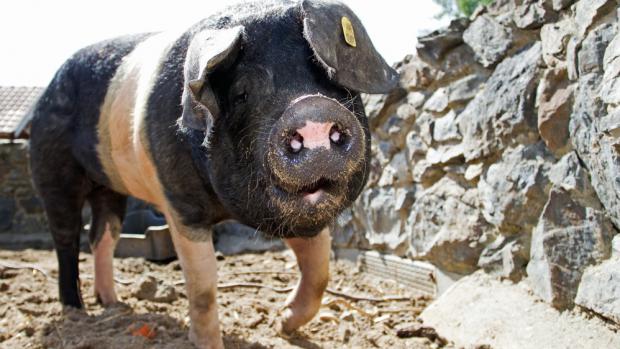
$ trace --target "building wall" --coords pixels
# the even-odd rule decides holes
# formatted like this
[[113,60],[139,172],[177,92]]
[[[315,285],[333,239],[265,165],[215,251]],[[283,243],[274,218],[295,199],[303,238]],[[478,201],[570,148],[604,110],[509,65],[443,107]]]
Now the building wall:
[[27,234],[43,233],[47,231],[47,225],[41,201],[37,196],[32,186],[28,163],[28,143],[25,139],[12,142],[1,139],[0,144],[0,234],[8,234],[13,233],[22,235]]

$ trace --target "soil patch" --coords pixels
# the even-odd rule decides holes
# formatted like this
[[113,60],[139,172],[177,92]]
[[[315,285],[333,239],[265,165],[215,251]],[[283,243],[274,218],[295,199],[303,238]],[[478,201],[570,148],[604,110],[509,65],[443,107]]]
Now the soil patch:
[[[93,295],[93,257],[87,253],[80,254],[80,268],[82,287],[86,311],[63,310],[57,298],[57,266],[54,252],[45,250],[0,251],[0,347],[19,348],[192,348],[187,338],[188,321],[188,303],[185,293],[182,274],[178,261],[162,264],[150,262],[140,258],[115,259],[118,294],[123,303],[109,308],[100,307]],[[289,251],[219,257],[218,266],[221,287],[217,293],[221,326],[227,348],[429,348],[452,347],[430,329],[419,330],[418,316],[430,300],[392,281],[375,277],[360,271],[354,264],[344,261],[332,262],[330,289],[342,295],[326,294],[320,314],[290,338],[284,338],[277,333],[276,326],[279,311],[288,294],[285,290],[296,283],[298,276],[293,256]],[[347,299],[347,295],[369,299],[365,300]]]

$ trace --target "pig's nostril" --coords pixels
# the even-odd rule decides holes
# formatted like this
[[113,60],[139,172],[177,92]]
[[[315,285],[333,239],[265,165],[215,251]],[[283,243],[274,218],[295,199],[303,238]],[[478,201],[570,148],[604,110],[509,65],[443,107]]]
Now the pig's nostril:
[[341,130],[337,125],[333,125],[330,130],[330,134],[329,135],[330,141],[336,145],[340,145],[342,144],[344,140],[344,136]]
[[291,138],[290,141],[289,145],[292,152],[297,153],[303,148],[303,138],[299,133],[295,132]]

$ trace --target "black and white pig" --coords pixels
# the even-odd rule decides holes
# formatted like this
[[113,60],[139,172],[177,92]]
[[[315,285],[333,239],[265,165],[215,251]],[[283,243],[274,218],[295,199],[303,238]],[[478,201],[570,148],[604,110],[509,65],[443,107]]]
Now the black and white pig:
[[301,273],[300,282],[287,301],[280,329],[287,334],[307,322],[317,313],[327,283],[330,236],[325,227],[358,196],[368,176],[370,135],[359,93],[385,93],[397,85],[398,77],[376,51],[358,17],[340,2],[310,0],[257,2],[237,5],[194,25],[184,32],[135,35],[100,42],[76,52],[59,70],[35,107],[31,128],[31,165],[34,183],[43,200],[58,258],[60,299],[65,306],[82,307],[78,269],[78,248],[82,224],[80,213],[85,201],[92,207],[90,240],[95,262],[95,294],[105,306],[118,301],[113,285],[112,254],[119,235],[127,194],[154,204],[166,217],[186,280],[191,319],[190,340],[201,348],[223,348],[216,305],[216,263],[211,237],[211,227],[221,220],[234,218],[271,236],[283,238],[295,254]]

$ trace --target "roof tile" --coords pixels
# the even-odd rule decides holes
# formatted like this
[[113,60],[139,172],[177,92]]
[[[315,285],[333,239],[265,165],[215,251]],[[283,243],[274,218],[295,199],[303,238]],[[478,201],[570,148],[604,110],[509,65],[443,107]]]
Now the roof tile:
[[39,87],[17,86],[0,86],[0,138],[14,138],[18,136],[17,132],[21,132],[26,124],[29,120],[25,120],[29,111],[45,88]]

